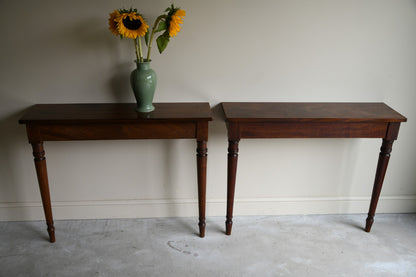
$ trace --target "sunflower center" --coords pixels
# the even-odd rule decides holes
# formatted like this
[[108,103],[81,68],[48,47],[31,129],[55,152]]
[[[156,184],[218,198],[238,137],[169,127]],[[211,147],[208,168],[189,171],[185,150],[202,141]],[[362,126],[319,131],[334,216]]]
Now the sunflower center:
[[127,16],[126,18],[122,20],[124,25],[127,29],[134,30],[136,30],[140,28],[142,24],[141,20],[137,19],[130,20],[129,16],[128,18]]

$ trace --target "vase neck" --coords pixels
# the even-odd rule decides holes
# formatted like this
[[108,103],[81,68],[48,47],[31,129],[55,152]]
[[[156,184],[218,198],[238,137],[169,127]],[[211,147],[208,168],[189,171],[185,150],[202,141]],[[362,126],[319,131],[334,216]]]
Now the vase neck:
[[150,68],[150,64],[151,60],[149,61],[146,60],[142,62],[138,62],[137,60],[135,61],[138,69],[148,69]]

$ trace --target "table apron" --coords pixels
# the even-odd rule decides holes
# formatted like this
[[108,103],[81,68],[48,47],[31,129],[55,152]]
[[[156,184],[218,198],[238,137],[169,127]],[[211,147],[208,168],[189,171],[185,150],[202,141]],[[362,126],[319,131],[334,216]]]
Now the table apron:
[[[242,122],[237,123],[229,122],[229,130],[238,130],[240,138],[385,138],[389,124],[388,122]],[[235,124],[239,126],[232,126]]]
[[192,138],[196,138],[198,122],[158,122],[154,123],[125,123],[101,124],[97,123],[93,124],[60,124],[56,125],[52,124],[27,124],[27,132],[30,143],[45,141],[60,141],[83,140],[106,140],[129,139],[169,139]]

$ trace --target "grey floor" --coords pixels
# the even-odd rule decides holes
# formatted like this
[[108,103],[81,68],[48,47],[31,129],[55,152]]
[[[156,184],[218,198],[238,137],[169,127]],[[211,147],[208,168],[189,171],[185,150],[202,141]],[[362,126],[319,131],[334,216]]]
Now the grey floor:
[[47,241],[45,222],[0,222],[0,277],[17,276],[276,276],[416,276],[416,214],[378,214],[371,233],[363,232],[363,227],[366,215],[356,215],[263,216],[259,217],[235,217],[233,233],[230,237],[224,234],[224,217],[207,218],[206,238],[198,238],[197,233],[197,222],[195,218],[122,219],[104,220],[55,221],[57,243],[52,244]]

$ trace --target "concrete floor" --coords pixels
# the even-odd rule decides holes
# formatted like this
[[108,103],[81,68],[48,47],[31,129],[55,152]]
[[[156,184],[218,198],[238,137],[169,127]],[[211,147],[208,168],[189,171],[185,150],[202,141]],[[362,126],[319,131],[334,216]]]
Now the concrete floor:
[[197,220],[193,218],[170,218],[55,221],[57,243],[52,244],[47,241],[46,223],[42,222],[0,222],[0,277],[35,276],[237,276],[410,276],[416,276],[416,214],[380,214],[376,216],[372,232],[367,234],[362,230],[366,215],[327,215],[235,217],[233,233],[230,237],[224,234],[224,217],[207,218],[206,238],[198,238],[197,233]]

